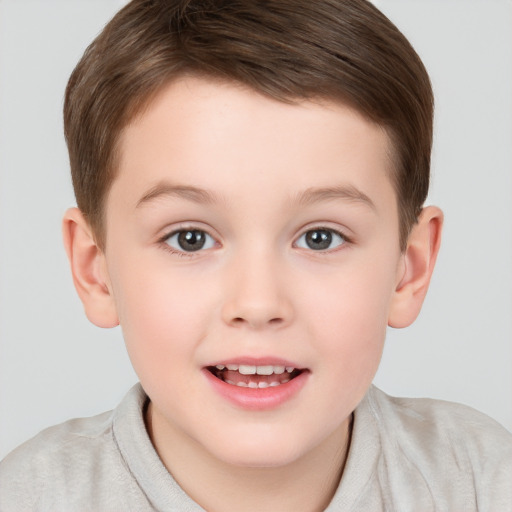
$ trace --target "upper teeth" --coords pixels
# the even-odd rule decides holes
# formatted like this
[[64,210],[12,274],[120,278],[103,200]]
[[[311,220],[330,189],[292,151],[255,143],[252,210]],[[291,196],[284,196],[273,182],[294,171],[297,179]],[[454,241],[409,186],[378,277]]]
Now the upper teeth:
[[275,374],[279,375],[284,373],[285,371],[289,373],[293,372],[294,367],[277,366],[269,365],[262,366],[250,365],[232,365],[234,364],[222,365],[220,364],[215,366],[218,370],[222,370],[226,369],[233,371],[237,371],[241,374],[246,375],[252,375],[256,374],[261,375],[270,375]]

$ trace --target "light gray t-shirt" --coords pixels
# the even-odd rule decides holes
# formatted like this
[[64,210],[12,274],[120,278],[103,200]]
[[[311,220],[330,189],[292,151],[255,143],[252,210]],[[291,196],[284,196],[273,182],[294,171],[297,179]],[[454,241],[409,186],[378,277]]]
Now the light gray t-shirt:
[[[483,414],[462,405],[427,399],[393,398],[372,386],[355,412],[352,438],[344,474],[328,511],[387,512],[428,512],[432,511],[461,512],[512,512],[512,434]],[[15,450],[0,463],[0,512],[43,511],[89,512],[202,511],[183,491],[164,467],[153,447],[145,428],[143,416],[147,398],[140,385],[135,385],[114,411],[90,418],[72,420],[44,431]]]

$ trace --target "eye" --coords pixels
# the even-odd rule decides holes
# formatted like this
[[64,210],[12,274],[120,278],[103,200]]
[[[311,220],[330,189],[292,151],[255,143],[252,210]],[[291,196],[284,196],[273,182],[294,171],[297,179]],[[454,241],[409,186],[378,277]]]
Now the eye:
[[184,230],[177,231],[173,233],[165,239],[165,243],[177,251],[182,252],[195,252],[204,249],[209,249],[215,246],[215,240],[208,234],[205,231],[192,229],[182,229]]
[[329,249],[333,249],[340,246],[346,242],[347,240],[342,234],[334,230],[325,228],[319,228],[317,229],[313,229],[306,232],[298,239],[295,245],[300,248],[311,249],[317,251],[324,251]]

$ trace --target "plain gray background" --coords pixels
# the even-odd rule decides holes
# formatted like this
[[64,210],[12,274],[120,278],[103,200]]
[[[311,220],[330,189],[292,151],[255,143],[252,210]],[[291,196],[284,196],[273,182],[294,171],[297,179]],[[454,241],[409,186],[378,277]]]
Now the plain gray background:
[[[437,99],[436,136],[433,159],[433,184],[429,202],[443,207],[446,217],[443,245],[431,289],[420,318],[411,328],[390,332],[376,383],[391,395],[426,396],[462,402],[482,410],[512,430],[512,2],[504,0],[376,0],[377,5],[399,26],[416,48],[430,72]],[[65,208],[74,205],[61,122],[62,99],[66,82],[82,51],[124,1],[116,0],[0,0],[0,458],[22,441],[48,426],[75,416],[90,415],[113,408],[136,379],[126,355],[119,328],[105,331],[88,324],[73,287],[61,241],[60,221]]]

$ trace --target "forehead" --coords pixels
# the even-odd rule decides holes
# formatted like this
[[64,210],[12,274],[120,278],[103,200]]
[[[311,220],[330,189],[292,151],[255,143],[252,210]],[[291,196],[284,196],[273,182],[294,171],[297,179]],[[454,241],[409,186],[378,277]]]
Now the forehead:
[[377,196],[383,184],[387,190],[391,187],[390,175],[392,170],[391,145],[386,131],[380,126],[367,120],[354,110],[338,102],[316,100],[288,103],[276,101],[238,84],[206,80],[194,77],[182,77],[169,84],[154,98],[146,109],[126,127],[120,138],[118,174],[113,184],[113,189],[124,188],[125,201],[135,205],[163,181],[215,191],[218,195],[228,199],[243,188],[252,187],[254,191],[286,190],[290,198],[312,187],[329,187],[340,185]]

